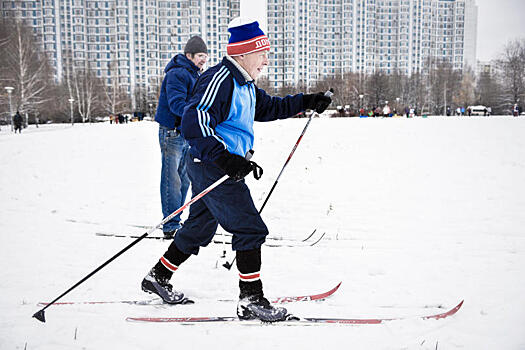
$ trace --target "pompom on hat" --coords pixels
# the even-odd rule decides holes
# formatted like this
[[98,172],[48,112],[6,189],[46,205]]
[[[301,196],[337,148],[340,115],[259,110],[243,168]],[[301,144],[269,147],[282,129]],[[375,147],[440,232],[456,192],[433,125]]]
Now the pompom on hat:
[[231,33],[227,47],[227,55],[234,56],[242,55],[265,50],[270,50],[270,44],[268,38],[260,28],[258,23],[259,22],[239,17],[232,20],[228,26],[228,31]]

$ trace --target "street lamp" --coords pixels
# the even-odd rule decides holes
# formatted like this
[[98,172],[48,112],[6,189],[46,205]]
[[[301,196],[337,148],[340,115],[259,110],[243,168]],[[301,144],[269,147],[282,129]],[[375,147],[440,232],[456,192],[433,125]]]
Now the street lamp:
[[400,98],[398,97],[396,97],[396,113],[399,113],[399,104]]
[[150,118],[154,118],[152,116],[152,110],[153,104],[151,103],[149,103],[149,114]]
[[73,102],[76,101],[72,98],[71,97],[68,101],[70,102],[70,113],[71,123],[72,127],[74,125],[73,110]]
[[9,105],[10,113],[10,117],[9,119],[11,127],[11,131],[13,131],[14,130],[13,125],[13,113],[12,104],[11,95],[14,89],[13,87],[8,86],[4,88],[7,91],[8,95]]

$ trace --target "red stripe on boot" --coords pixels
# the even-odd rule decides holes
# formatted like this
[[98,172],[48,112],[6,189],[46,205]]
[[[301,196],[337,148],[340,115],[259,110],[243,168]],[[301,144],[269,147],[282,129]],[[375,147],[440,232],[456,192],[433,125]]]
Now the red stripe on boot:
[[160,259],[160,262],[169,270],[173,272],[175,272],[178,268],[178,266],[172,264],[166,259],[165,259],[163,255]]
[[249,282],[255,281],[260,279],[260,274],[259,272],[255,272],[257,273],[243,274],[239,273],[239,276],[242,281]]

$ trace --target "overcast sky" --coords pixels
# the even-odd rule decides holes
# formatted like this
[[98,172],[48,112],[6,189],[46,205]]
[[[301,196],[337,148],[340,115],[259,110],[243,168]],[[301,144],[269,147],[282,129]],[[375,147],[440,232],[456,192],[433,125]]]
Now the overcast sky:
[[[477,50],[477,58],[483,61],[487,61],[496,57],[506,43],[510,40],[521,38],[525,39],[525,0],[475,0],[478,6],[478,27]],[[241,15],[251,17],[257,19],[265,28],[266,22],[266,0],[241,0]]]
[[478,26],[477,53],[478,59],[484,61],[496,58],[497,55],[508,41],[520,38],[525,39],[525,0],[476,0],[478,7]]

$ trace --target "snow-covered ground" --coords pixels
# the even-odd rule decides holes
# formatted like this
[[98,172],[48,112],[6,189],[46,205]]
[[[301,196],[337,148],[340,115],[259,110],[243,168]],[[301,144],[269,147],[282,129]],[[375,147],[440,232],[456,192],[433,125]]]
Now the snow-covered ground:
[[[216,300],[237,298],[237,273],[216,266],[223,246],[211,245],[183,265],[171,282],[198,302],[191,306],[135,306],[122,304],[66,306],[53,306],[46,310],[47,323],[41,323],[30,316],[41,308],[36,303],[53,299],[129,243],[131,239],[98,237],[95,233],[142,233],[146,230],[129,225],[154,225],[162,220],[158,189],[160,166],[156,123],[146,122],[123,125],[44,125],[13,136],[3,125],[0,135],[0,349],[266,349],[525,349],[525,279],[525,118],[500,117],[456,118],[431,117],[426,119],[314,119],[262,214],[273,237],[302,239],[315,228],[327,236],[315,247],[263,247],[263,279],[267,296],[298,295],[323,292],[343,281],[337,294],[322,302],[287,304],[290,311],[301,316],[369,318],[437,314],[465,299],[463,307],[455,316],[442,320],[411,319],[367,326],[327,325],[285,327],[281,325],[206,324],[194,325],[126,323],[126,316],[174,316],[234,315],[236,302],[220,302]],[[165,250],[169,242],[144,240],[65,297],[62,301],[148,299],[140,290],[140,281]],[[247,179],[257,206],[261,205],[305,124],[305,119],[256,124],[255,161],[265,169],[262,180]]]

